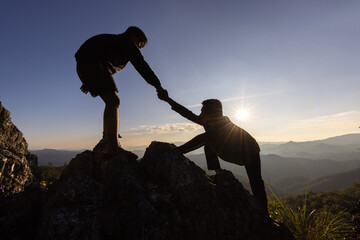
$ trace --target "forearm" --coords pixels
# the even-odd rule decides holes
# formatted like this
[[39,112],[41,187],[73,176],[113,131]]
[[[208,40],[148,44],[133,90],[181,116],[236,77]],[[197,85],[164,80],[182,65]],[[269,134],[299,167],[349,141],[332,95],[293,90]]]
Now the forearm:
[[182,116],[186,118],[191,121],[196,123],[202,125],[200,117],[189,110],[185,107],[181,105],[169,97],[166,101],[168,102],[172,109],[173,110],[180,114]]
[[158,78],[152,70],[150,66],[148,64],[143,58],[139,57],[136,59],[132,60],[132,63],[135,68],[138,72],[144,79],[147,83],[157,88],[161,87],[161,84]]
[[144,78],[147,83],[153,86],[157,89],[162,86],[161,85],[160,80],[158,78],[147,63],[146,64],[147,66],[144,71],[140,72],[140,75]]
[[192,151],[204,146],[206,143],[207,137],[206,132],[195,137],[186,143],[178,147],[179,150],[184,154]]

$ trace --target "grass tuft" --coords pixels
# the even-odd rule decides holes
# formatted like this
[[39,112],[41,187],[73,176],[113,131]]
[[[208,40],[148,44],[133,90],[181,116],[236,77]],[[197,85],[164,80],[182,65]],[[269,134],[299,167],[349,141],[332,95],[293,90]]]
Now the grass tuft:
[[346,236],[350,235],[353,231],[353,227],[351,223],[349,223],[346,217],[346,212],[341,211],[335,214],[324,210],[317,210],[313,209],[310,211],[307,207],[307,192],[304,197],[304,202],[302,206],[291,206],[277,196],[269,186],[267,186],[273,195],[272,200],[269,200],[268,205],[270,217],[276,221],[285,224],[297,240],[318,240],[341,239]]

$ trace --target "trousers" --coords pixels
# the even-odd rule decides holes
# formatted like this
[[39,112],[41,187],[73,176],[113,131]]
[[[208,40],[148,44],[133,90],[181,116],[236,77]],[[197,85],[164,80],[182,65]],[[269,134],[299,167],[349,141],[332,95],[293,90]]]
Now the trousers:
[[[267,212],[267,199],[265,189],[264,182],[261,175],[261,161],[259,152],[247,157],[248,158],[244,165],[247,173],[252,192],[254,196],[261,204]],[[220,169],[220,165],[219,160],[216,154],[210,146],[211,145],[205,144],[204,148],[207,164],[209,170],[213,170]]]

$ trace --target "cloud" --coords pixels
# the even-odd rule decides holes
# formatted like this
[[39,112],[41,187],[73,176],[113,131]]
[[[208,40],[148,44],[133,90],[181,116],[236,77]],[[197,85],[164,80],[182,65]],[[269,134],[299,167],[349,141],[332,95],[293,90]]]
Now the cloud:
[[135,135],[141,135],[162,134],[166,134],[183,133],[195,131],[202,128],[200,125],[191,123],[172,123],[174,124],[157,125],[149,126],[143,125],[136,129],[131,129],[131,133]]

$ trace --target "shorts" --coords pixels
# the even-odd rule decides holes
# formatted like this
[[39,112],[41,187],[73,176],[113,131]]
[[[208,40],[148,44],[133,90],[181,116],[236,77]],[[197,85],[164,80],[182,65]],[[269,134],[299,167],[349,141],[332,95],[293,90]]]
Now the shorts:
[[115,81],[112,75],[111,67],[105,62],[89,57],[87,58],[77,58],[77,73],[80,79],[83,84],[82,88],[90,93],[94,97],[106,92],[114,92],[114,91],[118,92],[117,85],[116,87]]

